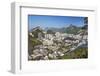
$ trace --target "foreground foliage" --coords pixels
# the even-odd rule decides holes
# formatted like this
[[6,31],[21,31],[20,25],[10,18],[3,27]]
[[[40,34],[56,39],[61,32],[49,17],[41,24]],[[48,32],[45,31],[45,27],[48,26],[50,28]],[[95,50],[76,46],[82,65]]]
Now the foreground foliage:
[[75,50],[66,54],[62,57],[60,58],[63,59],[75,59],[84,58],[88,58],[88,49],[86,48],[79,48]]

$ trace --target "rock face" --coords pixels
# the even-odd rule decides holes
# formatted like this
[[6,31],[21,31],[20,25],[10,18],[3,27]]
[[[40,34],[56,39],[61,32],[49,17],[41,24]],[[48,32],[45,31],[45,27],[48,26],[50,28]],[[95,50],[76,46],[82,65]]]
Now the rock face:
[[[72,32],[72,30],[76,32],[75,33],[66,33],[60,32],[61,30],[59,32],[51,31],[50,28],[48,32],[46,29],[46,31],[39,27],[34,28],[30,31],[32,32],[29,32],[28,43],[29,44],[28,47],[28,54],[29,52],[28,60],[47,60],[58,59],[77,58],[86,58],[87,56],[87,51],[85,51],[85,54],[83,54],[82,55],[80,51],[82,51],[82,54],[83,52],[85,50],[83,50],[84,48],[87,49],[88,47],[87,48],[88,44],[88,38],[87,29],[83,29],[83,26],[82,28],[71,25],[68,28],[67,26],[67,31],[70,30]],[[76,52],[76,50],[80,50],[79,51],[79,52]],[[82,47],[82,46],[86,46],[86,47]]]

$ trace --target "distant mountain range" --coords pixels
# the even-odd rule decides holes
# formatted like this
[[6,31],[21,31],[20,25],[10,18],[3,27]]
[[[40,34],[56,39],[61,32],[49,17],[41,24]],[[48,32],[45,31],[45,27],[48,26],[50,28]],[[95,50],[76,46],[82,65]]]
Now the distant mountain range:
[[[51,27],[53,28],[47,28],[44,30],[48,31],[46,30],[52,30],[54,32],[59,32],[72,34],[77,34],[77,32],[83,28],[83,27],[78,27],[74,25],[70,24],[72,25],[67,26],[69,27],[56,28]],[[84,28],[85,28],[86,27],[84,27]]]
[[37,30],[37,29],[43,31],[49,31],[47,30],[54,32],[69,33],[70,34],[77,34],[78,32],[79,31],[83,29],[87,29],[89,27],[85,25],[86,26],[78,27],[74,25],[71,24],[67,27],[58,28],[52,27],[48,27],[44,29],[43,29],[39,26],[36,27],[31,29],[30,32]]

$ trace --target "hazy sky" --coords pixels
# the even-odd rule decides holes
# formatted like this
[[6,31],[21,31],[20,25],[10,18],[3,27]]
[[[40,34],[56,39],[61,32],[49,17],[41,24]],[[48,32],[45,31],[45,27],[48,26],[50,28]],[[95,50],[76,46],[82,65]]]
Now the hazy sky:
[[84,24],[84,17],[80,17],[70,16],[51,16],[37,15],[28,15],[28,21],[29,29],[31,29],[37,26],[41,26],[42,28],[49,27],[55,27],[59,28],[62,27],[66,27],[70,25],[71,24],[78,26],[83,26]]

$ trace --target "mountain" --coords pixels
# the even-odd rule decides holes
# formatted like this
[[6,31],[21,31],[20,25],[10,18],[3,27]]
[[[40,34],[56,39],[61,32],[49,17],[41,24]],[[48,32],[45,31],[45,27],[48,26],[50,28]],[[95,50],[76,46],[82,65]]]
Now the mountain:
[[53,28],[55,27],[47,28],[49,27],[45,28],[46,31],[50,30],[54,32],[59,32],[72,34],[77,34],[77,33],[81,28],[82,27],[78,27],[74,25],[70,24],[70,25],[65,27],[59,28]]
[[44,36],[44,32],[43,34],[44,30],[39,26],[36,27],[31,29],[30,31],[34,36],[34,38],[38,38],[39,34],[41,34],[41,36]]
[[71,24],[69,27],[67,27],[65,32],[71,34],[77,34],[79,30],[80,32],[81,28],[82,27],[78,27],[76,26]]
[[87,30],[88,29],[88,25],[85,25],[81,28]]
[[44,30],[39,26],[36,27],[31,29],[28,31],[31,32],[38,30]]
[[82,29],[87,29],[87,26],[79,27],[78,27],[75,25],[71,24],[68,26],[60,28],[52,27],[47,27],[44,29],[43,29],[39,26],[36,27],[31,29],[29,32],[31,32],[37,36],[36,34],[40,32],[43,33],[43,31],[47,31],[45,32],[54,34],[56,32],[66,33],[71,34],[76,34]]
[[46,31],[50,30],[54,32],[63,32],[62,29],[64,28],[60,28],[52,27],[46,27],[45,30]]

